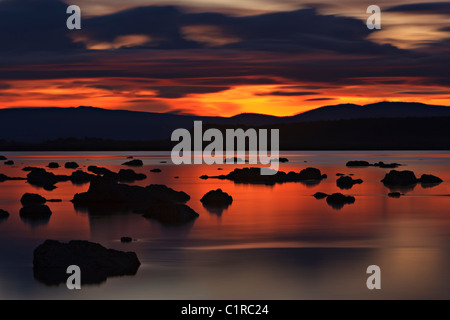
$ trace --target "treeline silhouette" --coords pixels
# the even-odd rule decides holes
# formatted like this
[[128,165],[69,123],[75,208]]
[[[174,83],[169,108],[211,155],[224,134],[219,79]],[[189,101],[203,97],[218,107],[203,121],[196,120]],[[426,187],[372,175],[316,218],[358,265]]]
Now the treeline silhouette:
[[[209,128],[216,128],[222,131],[225,138],[225,130],[241,128],[245,130],[250,128],[261,129],[280,129],[280,150],[450,150],[450,117],[431,117],[429,118],[386,118],[307,122],[258,126],[217,125],[203,124],[203,132]],[[172,142],[169,137],[165,140],[144,141],[114,140],[88,137],[83,139],[70,138],[66,139],[57,139],[36,143],[0,140],[0,150],[5,151],[157,151],[170,150],[179,142]],[[204,146],[210,143],[205,142]]]

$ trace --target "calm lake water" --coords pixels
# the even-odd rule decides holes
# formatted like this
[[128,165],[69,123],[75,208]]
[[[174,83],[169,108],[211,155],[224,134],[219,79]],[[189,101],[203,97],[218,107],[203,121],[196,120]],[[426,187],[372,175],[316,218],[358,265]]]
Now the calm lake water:
[[[126,212],[105,216],[91,216],[86,212],[76,211],[70,201],[76,193],[87,191],[89,184],[74,185],[70,182],[58,183],[56,190],[48,191],[34,187],[23,181],[7,181],[0,184],[0,208],[10,212],[10,218],[0,221],[0,299],[362,299],[450,299],[450,152],[423,151],[331,152],[283,152],[290,162],[280,164],[280,171],[297,171],[309,166],[319,168],[329,178],[314,186],[292,182],[270,186],[242,184],[216,179],[200,180],[199,176],[225,174],[236,168],[250,165],[171,165],[169,152],[7,152],[1,153],[15,162],[14,166],[0,165],[0,173],[16,177],[26,177],[27,173],[21,170],[24,166],[45,166],[52,161],[60,162],[76,161],[84,171],[91,165],[103,166],[117,172],[128,155],[143,160],[145,166],[133,169],[148,176],[135,185],[163,184],[191,195],[191,200],[187,204],[201,215],[191,225],[179,227],[165,227],[138,214]],[[80,290],[69,291],[65,285],[47,286],[34,279],[32,266],[33,250],[46,239],[65,241],[76,239],[97,242],[108,248],[136,252],[142,264],[135,276],[114,277],[99,285],[86,285]],[[435,187],[425,188],[419,184],[399,199],[387,197],[390,190],[379,181],[391,170],[376,167],[348,168],[344,165],[350,160],[397,162],[405,165],[396,170],[412,170],[419,176],[426,173],[440,177],[444,182]],[[21,196],[27,192],[38,193],[49,199],[62,199],[62,203],[48,203],[53,213],[48,223],[37,225],[22,220],[19,215]],[[218,187],[233,196],[233,204],[222,212],[208,212],[199,200],[207,192]],[[355,196],[356,202],[337,211],[324,201],[311,196],[318,191],[329,193],[339,192]],[[368,290],[366,286],[366,267],[377,264],[381,269],[381,290]],[[347,191],[336,187],[336,173],[354,174],[353,178],[362,178],[364,182]],[[130,236],[138,240],[128,244],[120,243],[121,236]],[[73,170],[60,168],[47,170],[59,174],[70,174]],[[153,168],[162,168],[162,173],[150,173]]]

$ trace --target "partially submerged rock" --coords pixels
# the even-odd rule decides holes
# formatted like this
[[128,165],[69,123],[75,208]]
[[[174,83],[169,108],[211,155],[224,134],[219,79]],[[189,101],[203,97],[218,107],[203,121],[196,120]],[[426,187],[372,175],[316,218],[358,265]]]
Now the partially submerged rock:
[[10,160],[6,161],[3,163],[6,165],[14,165],[14,161]]
[[0,209],[0,220],[2,220],[6,219],[10,216],[9,212],[6,211],[2,209]]
[[383,168],[396,168],[402,165],[398,163],[385,163],[381,161],[377,162],[378,163],[371,164],[367,161],[356,160],[354,161],[348,161],[346,165],[348,167],[366,167],[371,166]]
[[130,161],[129,161],[122,164],[123,165],[130,166],[139,167],[143,166],[143,161],[141,160],[135,159]]
[[6,157],[2,155],[0,155],[0,161],[7,160],[7,157]]
[[399,192],[390,192],[392,193],[388,193],[388,196],[392,198],[400,198],[401,195],[403,195]]
[[398,163],[385,163],[381,161],[380,162],[373,164],[373,166],[383,168],[396,168],[402,165]]
[[58,168],[61,166],[57,163],[55,162],[51,162],[48,164],[48,168],[52,168],[53,169]]
[[[72,201],[76,208],[87,208],[91,214],[99,214],[110,213],[120,211],[132,211],[144,213],[149,217],[159,220],[163,223],[169,224],[172,221],[177,224],[181,221],[185,221],[183,215],[192,211],[189,207],[177,206],[186,202],[190,199],[189,195],[181,191],[176,191],[164,185],[150,185],[146,187],[135,186],[131,186],[114,182],[102,178],[98,178],[91,181],[90,187],[88,191],[84,193],[76,194]],[[167,217],[163,217],[162,209],[170,209]],[[174,216],[178,214],[182,215],[178,219]]]
[[423,174],[418,180],[420,183],[425,184],[439,184],[443,182],[443,180],[438,177],[435,176],[430,174]]
[[26,180],[26,178],[14,177],[10,177],[0,173],[0,182],[8,181],[17,180]]
[[143,180],[147,178],[146,174],[136,173],[134,170],[130,169],[122,169],[117,173],[110,170],[106,168],[94,166],[89,166],[87,170],[95,174],[103,177],[112,181],[123,182],[131,182],[139,180]]
[[208,207],[228,207],[233,202],[233,198],[228,193],[224,192],[220,189],[216,189],[218,190],[212,190],[205,194],[200,200],[204,206]]
[[363,180],[361,179],[353,179],[352,177],[348,176],[341,176],[341,177],[337,179],[337,186],[342,189],[350,189],[352,188],[354,184],[359,184],[363,183]]
[[132,238],[130,237],[121,237],[121,242],[124,243],[128,243],[132,242]]
[[387,186],[407,186],[417,184],[418,180],[415,175],[414,172],[407,170],[403,171],[391,170],[390,172],[385,175],[384,179],[380,180]]
[[169,201],[163,200],[157,200],[150,204],[145,211],[143,216],[150,219],[154,219],[164,225],[171,226],[182,225],[191,222],[196,219],[199,215],[191,208],[187,205]]
[[264,184],[268,184],[269,185],[277,183],[290,182],[303,182],[314,181],[319,182],[327,177],[325,174],[321,174],[320,170],[315,168],[308,168],[304,169],[298,173],[292,171],[288,173],[282,172],[284,171],[279,171],[272,175],[261,175],[260,168],[251,167],[253,168],[237,168],[233,171],[226,175],[212,176],[203,175],[199,178],[206,179],[213,178],[230,180],[239,183]]
[[36,224],[45,224],[49,221],[52,214],[51,210],[50,209],[47,205],[39,204],[34,204],[30,205],[27,205],[20,209],[20,215],[21,219],[33,225]]
[[317,199],[323,199],[327,197],[328,195],[328,194],[321,192],[316,192],[313,196]]
[[45,198],[38,194],[29,193],[25,193],[20,200],[23,206],[34,205],[38,205],[45,204],[47,200]]
[[327,203],[332,207],[335,209],[341,209],[346,204],[353,204],[355,201],[355,197],[351,196],[344,195],[340,193],[336,193],[329,195],[326,199]]
[[75,162],[68,162],[66,163],[65,164],[65,168],[68,169],[76,169],[80,166]]
[[352,161],[348,161],[346,164],[347,167],[366,167],[370,166],[370,163],[367,161],[356,160]]
[[155,169],[151,169],[150,172],[155,173],[161,173],[162,171],[162,170],[158,168],[153,168]]
[[277,158],[272,160],[270,160],[274,162],[285,163],[289,162],[289,159],[284,157],[279,157],[281,158]]
[[140,266],[140,262],[135,252],[124,252],[111,249],[107,249],[99,244],[86,241],[71,241],[68,243],[63,243],[53,240],[46,240],[43,244],[39,245],[34,251],[33,264],[34,275],[36,279],[48,285],[58,285],[67,281],[68,275],[66,272],[69,265],[75,265],[81,268],[81,284],[97,284],[106,281],[108,277],[131,275],[135,275]]

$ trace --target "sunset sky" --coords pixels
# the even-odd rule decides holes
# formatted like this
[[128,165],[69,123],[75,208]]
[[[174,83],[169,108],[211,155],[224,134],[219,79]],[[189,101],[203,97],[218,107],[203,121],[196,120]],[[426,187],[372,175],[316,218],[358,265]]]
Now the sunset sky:
[[[0,0],[0,108],[23,107],[75,107],[80,105],[114,109],[229,116],[245,112],[252,112],[284,116],[296,114],[316,107],[345,103],[365,104],[382,101],[412,101],[450,106],[450,2],[383,0],[375,1],[349,0],[331,1],[261,0],[72,0],[67,3],[57,0]],[[72,4],[80,6],[82,13],[82,30],[67,30],[66,25],[66,7]],[[372,4],[380,5],[382,12],[382,29],[373,31],[366,28],[367,7]]]

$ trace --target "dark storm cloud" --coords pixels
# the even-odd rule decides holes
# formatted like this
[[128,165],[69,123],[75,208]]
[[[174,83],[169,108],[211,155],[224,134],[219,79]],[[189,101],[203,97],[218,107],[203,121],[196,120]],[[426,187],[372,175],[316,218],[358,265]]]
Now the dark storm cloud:
[[257,95],[264,96],[268,95],[275,96],[300,96],[311,95],[315,95],[319,94],[318,92],[314,92],[298,91],[271,91],[273,92],[264,93],[260,93]]
[[73,43],[68,36],[69,31],[66,26],[66,20],[69,15],[66,14],[67,5],[62,2],[55,0],[7,0],[0,2],[0,51],[12,51],[22,53],[30,51],[66,51],[72,49],[83,48],[80,44]]
[[421,3],[407,4],[390,7],[385,11],[392,12],[403,12],[419,14],[446,14],[450,15],[450,2],[430,2],[428,3]]
[[313,98],[309,99],[304,100],[306,101],[326,101],[337,100],[334,98]]
[[158,87],[150,87],[149,89],[157,90],[157,97],[164,98],[174,99],[183,97],[189,94],[197,94],[214,93],[224,91],[230,89],[230,87],[215,87],[207,86],[203,87],[197,86],[162,86]]

